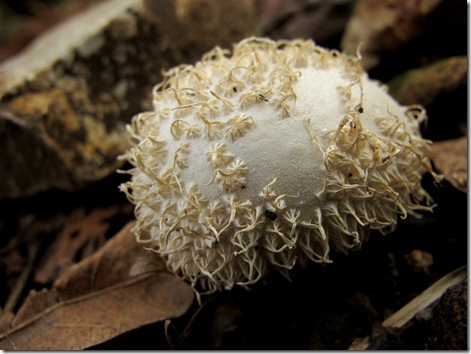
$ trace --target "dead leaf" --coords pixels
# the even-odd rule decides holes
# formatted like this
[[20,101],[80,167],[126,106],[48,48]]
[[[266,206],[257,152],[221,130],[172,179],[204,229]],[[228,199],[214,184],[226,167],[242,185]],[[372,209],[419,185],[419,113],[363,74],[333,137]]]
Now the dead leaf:
[[432,145],[432,149],[428,157],[433,160],[433,164],[438,171],[443,174],[445,179],[457,189],[467,194],[467,136],[456,139],[436,142]]
[[9,328],[9,326],[14,317],[14,313],[10,311],[9,312],[5,312],[2,310],[0,310],[0,333],[3,332],[7,331]]
[[34,281],[40,284],[45,284],[53,282],[64,269],[73,264],[75,260],[84,258],[103,245],[106,241],[106,233],[110,226],[109,219],[123,211],[123,206],[117,205],[113,205],[105,208],[96,208],[87,214],[83,208],[78,209],[67,218],[63,227],[49,248],[35,272]]
[[261,8],[260,15],[260,27],[263,34],[270,33],[271,35],[273,31],[280,27],[280,25],[288,20],[292,17],[299,13],[303,13],[303,5],[300,1],[277,0],[265,0],[260,3]]
[[187,350],[195,347],[200,348],[202,342],[204,344],[203,348],[219,349],[223,343],[224,337],[236,331],[241,325],[243,314],[243,310],[240,303],[233,301],[231,293],[217,293],[208,298],[196,311],[185,327],[181,334],[169,323],[166,327],[166,334],[167,340],[171,346],[171,349],[178,350]]
[[366,0],[359,0],[356,5],[353,15],[347,24],[341,43],[341,47],[344,51],[355,54],[360,43],[362,43],[361,50],[363,58],[363,64],[365,68],[369,69],[375,66],[379,61],[379,54],[386,52],[392,52],[399,49],[410,40],[419,36],[424,27],[423,25],[427,16],[444,0],[429,0],[425,1],[407,0],[394,0],[388,1]]
[[145,250],[136,241],[131,231],[132,223],[126,226],[97,252],[64,272],[56,282],[52,289],[31,293],[12,321],[8,330],[0,334],[0,348],[7,350],[73,350],[84,349],[141,326],[179,316],[186,312],[194,300],[194,295],[190,286],[166,270],[165,263],[157,254]]
[[466,56],[456,56],[437,61],[431,64],[415,69],[407,71],[399,75],[388,82],[389,92],[403,105],[419,104],[424,106],[428,106],[433,103],[439,94],[452,91],[461,86],[465,86],[467,82],[467,72],[468,61]]
[[406,254],[405,257],[407,262],[415,271],[419,272],[423,272],[426,274],[430,274],[429,268],[433,265],[433,256],[431,253],[418,249],[414,249],[410,254]]
[[341,36],[344,30],[346,22],[349,18],[355,2],[354,0],[331,1],[316,0],[312,1],[296,0],[265,0],[260,2],[260,27],[263,34],[273,39],[304,38],[312,38],[318,45],[327,47],[338,46],[338,44],[334,44],[332,39]]
[[348,349],[348,350],[352,350],[356,351],[365,350],[367,349],[370,343],[370,337],[368,336],[364,337],[360,337],[355,339],[352,343]]

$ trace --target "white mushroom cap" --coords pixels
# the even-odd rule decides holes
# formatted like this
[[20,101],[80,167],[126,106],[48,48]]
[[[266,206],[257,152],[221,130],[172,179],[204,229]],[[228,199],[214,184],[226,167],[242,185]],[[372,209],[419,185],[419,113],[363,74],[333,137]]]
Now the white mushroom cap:
[[421,107],[402,107],[387,94],[385,87],[370,79],[361,67],[359,58],[317,47],[311,40],[275,41],[259,38],[249,38],[235,45],[232,52],[216,47],[193,66],[183,65],[166,72],[164,80],[154,89],[154,111],[135,116],[129,131],[137,144],[124,156],[135,167],[129,171],[133,179],[121,186],[135,205],[137,238],[162,255],[172,271],[191,282],[199,291],[208,292],[256,283],[273,267],[287,276],[296,263],[303,265],[309,260],[320,263],[329,262],[329,247],[344,252],[357,247],[367,238],[369,228],[389,232],[395,228],[398,216],[417,215],[416,210],[430,210],[431,199],[421,186],[422,175],[432,170],[425,153],[431,144],[420,137],[419,124],[426,116]]

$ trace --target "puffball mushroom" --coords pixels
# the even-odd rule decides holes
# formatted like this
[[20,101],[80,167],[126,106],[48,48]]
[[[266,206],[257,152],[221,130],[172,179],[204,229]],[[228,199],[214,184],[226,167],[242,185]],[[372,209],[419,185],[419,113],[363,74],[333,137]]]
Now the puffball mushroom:
[[366,240],[370,229],[389,232],[395,228],[398,217],[404,218],[409,214],[418,216],[417,210],[431,210],[431,198],[420,185],[424,172],[432,172],[430,163],[425,154],[431,143],[421,138],[418,124],[425,119],[425,111],[419,106],[401,107],[378,82],[370,80],[361,66],[359,57],[319,47],[310,40],[277,41],[261,38],[249,38],[235,45],[232,52],[216,47],[194,65],[182,65],[165,72],[163,81],[153,91],[154,110],[136,115],[128,128],[135,144],[124,156],[133,166],[129,171],[132,179],[120,187],[135,206],[137,239],[165,258],[169,269],[190,282],[198,292],[206,293],[255,283],[264,278],[272,267],[287,276],[296,264],[303,266],[309,261],[328,264],[330,247],[342,253],[357,248]]

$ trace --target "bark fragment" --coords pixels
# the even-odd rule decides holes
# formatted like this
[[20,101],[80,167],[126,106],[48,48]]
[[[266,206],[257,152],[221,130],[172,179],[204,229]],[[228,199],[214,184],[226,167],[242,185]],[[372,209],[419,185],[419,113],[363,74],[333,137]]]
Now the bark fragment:
[[[0,64],[0,147],[3,157],[0,162],[3,177],[0,182],[0,198],[28,196],[52,188],[75,190],[104,177],[115,170],[121,163],[115,158],[128,147],[124,126],[134,114],[150,109],[152,104],[150,96],[153,85],[161,80],[161,71],[187,60],[193,55],[202,55],[195,48],[191,55],[183,45],[189,42],[196,43],[200,35],[206,46],[215,46],[223,37],[215,30],[222,20],[214,20],[211,25],[213,35],[207,31],[195,31],[199,24],[191,18],[204,12],[204,8],[194,8],[191,14],[179,11],[182,1],[108,0],[99,3],[45,33],[19,54]],[[249,35],[254,26],[248,24],[254,17],[240,18],[236,24],[224,23],[226,42]],[[242,4],[230,2],[232,7],[245,6],[254,1],[246,0]],[[220,2],[207,0],[208,5]],[[238,29],[231,32],[233,25]]]

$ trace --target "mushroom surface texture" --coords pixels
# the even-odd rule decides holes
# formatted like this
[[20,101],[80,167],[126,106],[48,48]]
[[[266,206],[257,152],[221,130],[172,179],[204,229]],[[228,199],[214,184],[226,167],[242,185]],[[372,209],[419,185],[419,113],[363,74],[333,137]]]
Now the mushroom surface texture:
[[378,82],[370,80],[361,66],[360,57],[322,48],[310,40],[277,41],[252,37],[235,44],[232,51],[216,47],[194,65],[182,65],[165,72],[163,81],[153,91],[154,110],[136,115],[128,129],[135,145],[121,157],[131,163],[131,179],[120,187],[135,206],[136,223],[134,231],[138,240],[164,257],[170,270],[191,283],[199,294],[257,283],[274,267],[287,277],[295,265],[303,266],[309,261],[328,264],[330,248],[342,252],[357,248],[367,239],[370,228],[386,233],[395,229],[399,215],[403,219],[409,214],[420,216],[420,210],[431,210],[431,198],[421,186],[422,175],[433,170],[425,154],[431,143],[420,136],[419,125],[427,116],[420,106],[401,107]]

